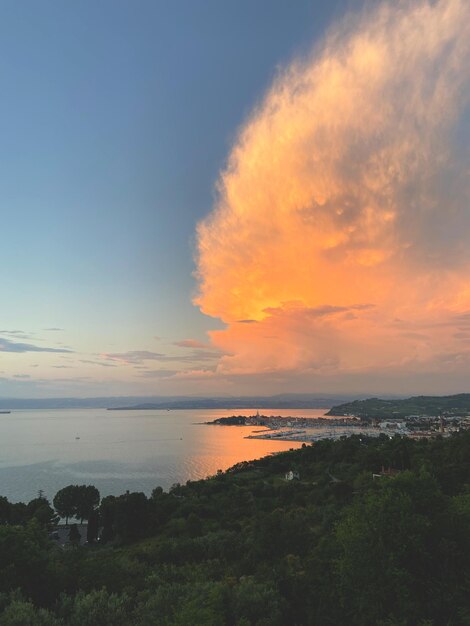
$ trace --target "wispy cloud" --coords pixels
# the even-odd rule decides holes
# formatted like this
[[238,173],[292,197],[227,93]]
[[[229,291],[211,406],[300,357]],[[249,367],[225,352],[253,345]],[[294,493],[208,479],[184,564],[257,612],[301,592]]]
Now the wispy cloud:
[[160,361],[166,359],[164,354],[146,350],[134,350],[120,353],[104,353],[100,356],[106,360],[115,361],[122,364],[139,364],[145,361]]
[[182,348],[205,349],[217,349],[210,345],[211,344],[206,343],[193,339],[185,339],[178,341],[174,342],[174,346],[175,345]]
[[169,362],[195,362],[200,361],[215,360],[219,358],[220,354],[219,349],[194,349],[190,354],[174,355],[170,355],[144,350],[138,350],[119,353],[105,353],[101,355],[103,359],[117,362],[123,364],[141,364],[148,361]]
[[182,369],[184,370],[169,369],[150,370],[140,373],[140,375],[145,378],[160,378],[170,382],[175,382],[183,380],[191,381],[192,380],[213,379],[215,376],[215,366],[202,369]]
[[18,339],[32,339],[36,336],[32,333],[31,333],[21,330],[14,330],[2,329],[0,332],[1,335],[4,335]]
[[179,370],[171,369],[160,369],[158,370],[147,370],[139,372],[139,375],[145,378],[169,378],[175,376]]
[[104,367],[117,367],[117,365],[116,364],[103,361],[86,359],[79,359],[79,363],[94,365]]
[[35,352],[60,353],[72,353],[73,351],[69,349],[62,348],[50,347],[39,346],[31,344],[12,341],[4,338],[0,338],[0,352],[20,353]]

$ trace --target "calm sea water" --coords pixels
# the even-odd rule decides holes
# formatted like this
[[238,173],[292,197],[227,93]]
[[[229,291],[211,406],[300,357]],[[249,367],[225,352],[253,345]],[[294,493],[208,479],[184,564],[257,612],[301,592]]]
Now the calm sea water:
[[[167,489],[174,483],[203,478],[225,469],[240,461],[255,459],[275,452],[297,447],[302,444],[243,438],[260,428],[219,426],[209,426],[198,423],[233,414],[252,415],[256,410],[128,411],[108,411],[101,409],[11,411],[10,415],[0,415],[0,494],[12,501],[28,501],[36,496],[40,488],[50,500],[60,488],[70,484],[94,484],[102,495],[118,495],[126,491],[142,491],[149,494],[156,485]],[[318,417],[324,414],[324,410],[276,410],[262,410],[265,415]]]

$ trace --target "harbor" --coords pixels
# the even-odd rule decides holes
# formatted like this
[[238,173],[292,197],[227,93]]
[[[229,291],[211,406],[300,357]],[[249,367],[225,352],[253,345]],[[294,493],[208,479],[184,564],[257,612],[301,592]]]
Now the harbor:
[[400,419],[389,418],[383,420],[359,417],[352,415],[337,417],[314,417],[274,416],[261,415],[257,413],[251,416],[235,415],[219,418],[211,422],[204,422],[209,425],[262,427],[262,429],[251,432],[245,439],[257,439],[298,442],[313,442],[325,439],[337,439],[354,435],[361,435],[369,437],[376,437],[383,435],[390,437],[397,435],[409,437],[416,439],[440,436],[446,437],[456,432],[470,429],[470,415],[457,415],[449,414],[436,416],[428,415],[410,415]]

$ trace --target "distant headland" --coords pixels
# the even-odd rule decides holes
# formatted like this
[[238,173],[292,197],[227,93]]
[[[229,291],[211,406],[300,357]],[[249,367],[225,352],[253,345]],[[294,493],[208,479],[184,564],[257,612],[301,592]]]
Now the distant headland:
[[151,409],[155,410],[178,409],[240,409],[307,408],[328,408],[340,403],[366,397],[366,394],[352,394],[286,393],[269,396],[164,396],[115,396],[81,397],[23,398],[14,398],[0,397],[0,410],[55,409],[77,409],[96,408],[130,410],[140,410]]
[[446,396],[419,396],[402,399],[389,399],[371,398],[363,400],[356,400],[340,404],[332,407],[326,415],[332,416],[354,416],[363,418],[395,418],[399,419],[411,416],[439,416],[444,413],[449,415],[462,416],[470,414],[470,392]]
[[279,394],[271,396],[232,396],[210,397],[185,397],[152,399],[146,402],[116,406],[108,406],[109,410],[161,410],[228,409],[305,409],[328,408],[333,406],[339,402],[345,402],[365,397],[362,395],[295,394]]

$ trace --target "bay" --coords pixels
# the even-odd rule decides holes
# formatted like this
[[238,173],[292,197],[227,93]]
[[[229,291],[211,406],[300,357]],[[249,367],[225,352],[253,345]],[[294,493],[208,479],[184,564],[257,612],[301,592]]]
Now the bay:
[[[0,415],[0,494],[13,502],[21,501],[26,502],[37,496],[40,489],[50,500],[60,488],[70,484],[94,484],[102,495],[119,495],[127,491],[142,491],[149,496],[153,488],[160,486],[167,490],[175,483],[204,478],[226,469],[241,461],[256,459],[280,451],[300,447],[300,443],[244,438],[260,427],[211,426],[201,423],[234,414],[247,416],[255,414],[256,410],[180,410],[109,411],[102,409],[13,410],[11,414]],[[320,417],[326,412],[322,409],[275,409],[259,411],[265,415]]]

